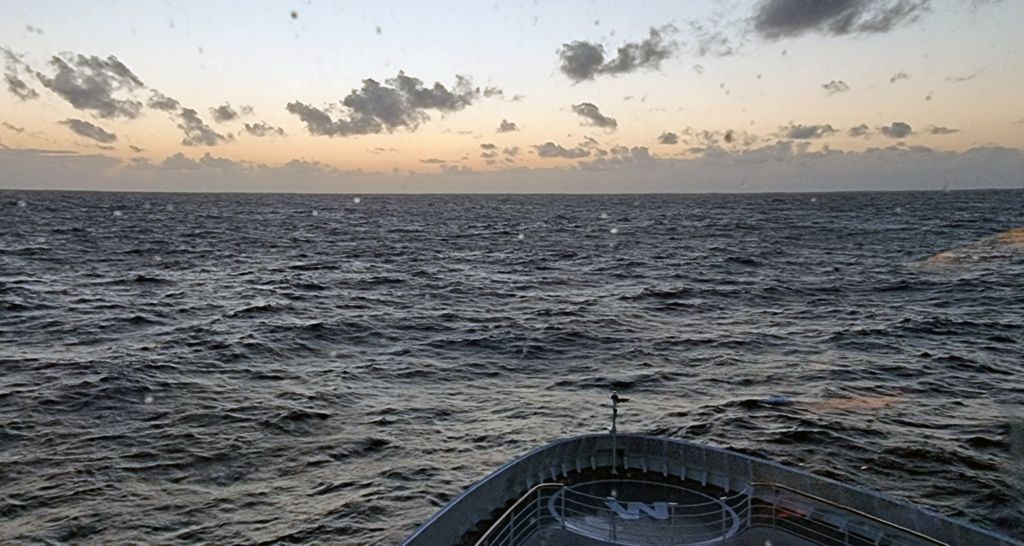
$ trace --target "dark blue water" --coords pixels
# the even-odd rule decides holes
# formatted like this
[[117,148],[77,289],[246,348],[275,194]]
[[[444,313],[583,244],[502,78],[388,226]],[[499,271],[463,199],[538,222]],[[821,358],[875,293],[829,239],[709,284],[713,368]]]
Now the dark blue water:
[[1021,418],[1024,388],[1024,231],[1024,191],[714,196],[377,196],[171,195],[1,192],[0,197],[0,543],[395,543],[458,492],[516,454],[563,435],[604,429],[610,388],[633,398],[620,421],[624,430],[666,434],[732,447],[894,495],[1023,537]]

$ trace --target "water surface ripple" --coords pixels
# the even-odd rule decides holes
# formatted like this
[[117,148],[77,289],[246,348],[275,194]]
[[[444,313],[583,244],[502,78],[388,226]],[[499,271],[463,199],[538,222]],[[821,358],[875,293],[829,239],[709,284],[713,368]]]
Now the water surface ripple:
[[362,196],[181,195],[0,192],[0,543],[395,543],[457,493],[511,457],[560,436],[604,429],[609,388],[633,397],[620,422],[623,429],[716,443],[884,492],[1024,537],[1018,438],[1024,380],[1024,236],[1024,191],[927,193],[709,196]]

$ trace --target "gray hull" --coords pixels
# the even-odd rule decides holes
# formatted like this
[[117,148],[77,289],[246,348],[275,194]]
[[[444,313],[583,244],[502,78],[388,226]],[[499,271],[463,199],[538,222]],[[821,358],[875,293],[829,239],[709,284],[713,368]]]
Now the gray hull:
[[754,457],[676,439],[629,434],[592,434],[557,440],[513,460],[462,493],[406,539],[406,546],[434,546],[472,544],[532,545],[537,544],[733,544],[875,544],[977,546],[1024,546],[1021,542],[876,493]]

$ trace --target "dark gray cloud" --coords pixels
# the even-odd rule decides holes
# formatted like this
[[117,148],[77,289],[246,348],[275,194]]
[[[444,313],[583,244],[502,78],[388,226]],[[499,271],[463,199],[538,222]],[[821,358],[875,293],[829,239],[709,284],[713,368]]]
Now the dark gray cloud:
[[4,55],[5,72],[4,77],[8,91],[20,100],[25,101],[35,99],[39,97],[39,93],[28,85],[25,80],[21,78],[21,73],[32,74],[31,70],[21,57],[6,47],[0,47]]
[[898,81],[903,80],[910,79],[910,76],[906,72],[900,71],[893,75],[890,79],[890,83],[895,83]]
[[650,155],[648,147],[634,147],[616,146],[612,148],[607,156],[598,157],[592,160],[579,162],[579,167],[584,170],[591,171],[600,171],[611,170],[626,167],[651,167],[656,163],[656,159]]
[[102,143],[110,143],[117,140],[116,134],[108,132],[102,128],[87,121],[76,119],[67,119],[58,123],[67,126],[70,130],[79,135],[96,141]]
[[190,108],[183,108],[180,112],[180,122],[176,126],[184,132],[184,137],[181,143],[186,146],[213,146],[230,141],[232,137],[219,134],[209,126],[200,118],[195,110]]
[[959,132],[959,129],[952,128],[941,126],[933,126],[928,129],[928,133],[934,135],[947,135],[957,133]]
[[145,151],[144,149],[138,146],[134,145],[129,145],[129,149],[132,151],[136,153],[140,153]]
[[9,123],[5,121],[6,122],[2,122],[2,126],[13,132],[17,133],[21,133],[25,131],[24,127],[19,127]]
[[496,150],[498,146],[492,143],[480,143],[480,148],[484,150]]
[[155,90],[151,90],[151,95],[145,104],[150,108],[158,110],[171,112],[176,111],[180,108],[180,104],[177,100],[167,96]]
[[341,101],[346,110],[347,117],[335,120],[324,110],[296,101],[287,104],[286,109],[300,118],[312,135],[341,136],[375,134],[400,128],[414,130],[422,123],[430,119],[427,111],[432,110],[447,113],[461,110],[473,103],[481,94],[479,88],[473,88],[470,79],[456,75],[456,83],[450,90],[438,82],[431,87],[424,87],[422,81],[399,72],[395,78],[386,80],[385,85],[371,79],[363,80],[363,87],[353,91]]
[[978,74],[975,73],[961,76],[949,76],[945,78],[945,81],[949,83],[960,83],[972,80],[978,76]]
[[273,126],[263,121],[251,124],[245,123],[243,126],[244,131],[250,135],[255,137],[278,136],[284,136],[285,134],[283,128]]
[[603,115],[597,106],[591,103],[584,102],[576,105],[572,105],[572,111],[586,120],[585,124],[613,130],[617,128],[617,121],[613,118]]
[[848,135],[852,137],[860,137],[869,136],[871,131],[868,125],[864,124],[861,124],[851,128],[847,132]]
[[559,158],[576,159],[590,156],[590,150],[581,147],[567,148],[549,141],[541,145],[534,146],[538,156],[544,158]]
[[137,118],[143,105],[140,101],[128,98],[115,98],[115,93],[122,92],[130,93],[145,86],[143,82],[126,66],[113,55],[109,56],[105,59],[95,56],[77,55],[69,53],[60,56],[53,56],[49,63],[54,72],[51,77],[38,72],[35,74],[42,85],[66,100],[76,109],[90,111],[99,117],[106,119],[120,117],[132,119]]
[[829,124],[813,125],[801,125],[797,124],[781,128],[777,136],[790,139],[801,140],[818,139],[832,134],[836,132],[835,128]]
[[762,0],[757,7],[753,16],[754,30],[764,38],[775,39],[812,32],[834,35],[840,35],[888,32],[900,24],[916,21],[928,8],[931,0]]
[[891,138],[903,138],[913,133],[912,128],[910,125],[904,122],[893,122],[888,126],[884,126],[879,129],[882,134]]
[[223,123],[235,120],[244,115],[251,115],[254,111],[252,106],[242,106],[237,110],[232,107],[228,102],[215,108],[210,108],[210,113],[216,123]]
[[844,93],[850,90],[850,86],[842,80],[833,80],[821,86],[826,92],[829,96],[840,93]]
[[668,145],[673,145],[679,143],[679,138],[677,134],[673,132],[663,132],[657,139],[659,144]]
[[665,41],[664,34],[675,31],[674,27],[652,28],[649,32],[649,37],[639,42],[628,42],[619,47],[615,57],[605,62],[605,53],[602,45],[584,41],[575,41],[563,44],[558,53],[561,61],[560,70],[573,81],[578,82],[592,79],[598,75],[612,75],[628,73],[641,69],[657,69],[662,61],[668,58],[673,52],[675,48],[674,44]]
[[518,131],[519,129],[516,123],[503,119],[498,128],[497,129],[497,133],[502,133]]

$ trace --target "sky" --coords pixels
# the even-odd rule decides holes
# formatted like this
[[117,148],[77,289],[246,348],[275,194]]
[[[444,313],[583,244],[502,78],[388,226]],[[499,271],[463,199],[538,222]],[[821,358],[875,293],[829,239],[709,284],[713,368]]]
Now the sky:
[[718,192],[1024,188],[1024,75],[1023,0],[737,0],[721,2],[246,2],[3,2],[0,38],[5,73],[0,99],[0,189],[385,193],[396,192],[554,192],[565,193]]

